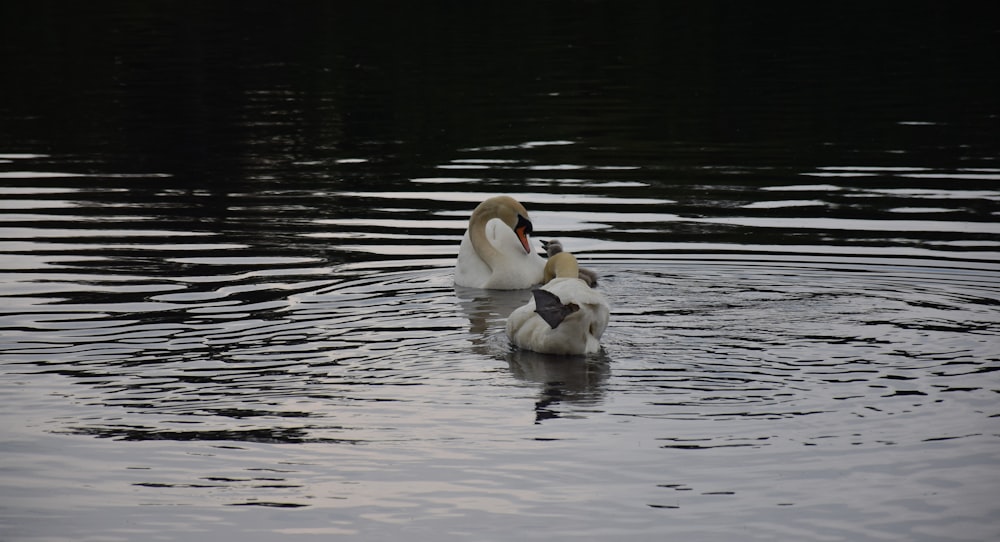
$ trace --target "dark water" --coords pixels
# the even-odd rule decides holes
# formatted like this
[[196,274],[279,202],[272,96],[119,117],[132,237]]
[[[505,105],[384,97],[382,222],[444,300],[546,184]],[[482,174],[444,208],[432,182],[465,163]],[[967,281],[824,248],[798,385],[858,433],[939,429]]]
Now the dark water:
[[[379,540],[670,539],[711,540],[990,540],[1000,535],[1000,380],[1000,88],[996,66],[1000,26],[988,13],[946,5],[776,7],[719,4],[682,7],[648,3],[406,4],[196,5],[145,3],[59,5],[36,3],[0,7],[4,81],[0,88],[0,428],[0,538],[7,540]],[[558,238],[599,274],[614,311],[601,355],[576,360],[511,350],[502,332],[506,314],[525,301],[525,293],[454,288],[451,269],[470,209],[494,192],[512,194],[529,207],[538,238]]]

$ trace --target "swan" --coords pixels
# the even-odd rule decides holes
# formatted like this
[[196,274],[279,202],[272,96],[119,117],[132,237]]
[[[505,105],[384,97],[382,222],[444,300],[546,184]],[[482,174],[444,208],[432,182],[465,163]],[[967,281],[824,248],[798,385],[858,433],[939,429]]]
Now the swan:
[[577,355],[598,353],[600,346],[599,340],[609,323],[610,307],[605,297],[599,292],[591,288],[585,280],[580,278],[580,271],[576,258],[569,252],[558,252],[550,257],[543,271],[546,285],[532,291],[532,299],[511,313],[506,324],[506,333],[514,345],[520,348],[548,354]]
[[[597,286],[597,282],[598,276],[596,272],[586,268],[580,267],[578,278],[586,282],[589,286],[593,288]],[[546,251],[549,258],[550,258],[556,254],[560,253],[564,250],[560,241],[554,239],[548,241],[542,240],[541,242],[543,247]],[[543,277],[543,282],[547,282],[554,277],[549,276],[547,277]]]
[[455,284],[459,286],[505,290],[526,289],[542,281],[545,260],[533,251],[529,236],[534,230],[527,211],[518,201],[508,196],[494,196],[477,205],[470,218],[468,228],[462,239],[455,269]]

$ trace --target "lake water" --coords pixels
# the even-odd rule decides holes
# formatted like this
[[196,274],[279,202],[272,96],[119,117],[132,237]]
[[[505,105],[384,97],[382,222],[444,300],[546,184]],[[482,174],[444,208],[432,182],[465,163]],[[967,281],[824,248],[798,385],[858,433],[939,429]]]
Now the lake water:
[[[995,56],[1000,28],[992,17],[941,6],[908,9],[817,7],[799,13],[754,7],[547,2],[539,6],[328,6],[216,8],[155,5],[6,6],[0,27],[7,72],[0,99],[0,539],[14,541],[229,540],[988,540],[1000,538],[1000,96]],[[506,316],[531,294],[454,287],[451,270],[469,214],[478,202],[499,192],[517,197],[531,212],[536,240],[558,238],[600,277],[613,311],[600,354],[582,359],[513,350],[502,332]]]

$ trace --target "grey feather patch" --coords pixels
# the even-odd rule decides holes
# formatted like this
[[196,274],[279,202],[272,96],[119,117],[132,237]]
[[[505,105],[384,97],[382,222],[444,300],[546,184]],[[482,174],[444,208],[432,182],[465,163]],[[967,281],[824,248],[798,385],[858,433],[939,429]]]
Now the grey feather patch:
[[592,288],[596,288],[597,286],[598,277],[597,273],[589,269],[580,267],[578,270],[578,277],[585,282]]
[[562,304],[558,296],[548,291],[540,289],[536,289],[532,291],[536,306],[535,312],[553,329],[557,328],[567,316],[579,310],[579,306],[573,303]]
[[556,254],[563,252],[563,248],[560,241],[553,239],[554,240],[547,241],[543,240],[542,243],[543,248],[545,249],[548,257],[552,257]]

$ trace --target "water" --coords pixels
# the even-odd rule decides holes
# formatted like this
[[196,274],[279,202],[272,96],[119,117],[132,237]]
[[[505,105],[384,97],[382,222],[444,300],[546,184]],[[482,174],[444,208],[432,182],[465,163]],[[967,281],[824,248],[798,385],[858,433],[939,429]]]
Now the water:
[[[552,2],[541,9],[462,7],[453,12],[306,7],[295,13],[254,6],[234,14],[209,7],[125,6],[55,12],[44,5],[13,8],[2,19],[11,82],[0,91],[0,405],[0,532],[4,540],[387,540],[660,539],[725,540],[989,540],[1000,535],[997,371],[1000,367],[1000,177],[996,70],[988,70],[998,33],[991,18],[921,7],[907,13],[830,11],[818,27],[797,15],[707,7],[682,13],[654,3],[622,9],[598,1],[573,10]],[[568,359],[512,350],[503,334],[504,317],[529,295],[453,287],[451,268],[471,208],[494,193],[512,194],[529,207],[538,239],[557,238],[598,274],[614,309],[600,355]]]

